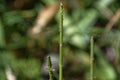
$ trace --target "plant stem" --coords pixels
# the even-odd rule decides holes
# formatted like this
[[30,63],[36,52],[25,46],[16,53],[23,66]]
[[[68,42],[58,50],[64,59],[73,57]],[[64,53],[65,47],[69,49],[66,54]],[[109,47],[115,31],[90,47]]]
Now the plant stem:
[[59,28],[60,34],[59,35],[60,39],[60,43],[59,44],[60,48],[59,57],[60,55],[59,62],[59,80],[63,80],[63,4],[61,0],[60,2],[60,24]]
[[94,54],[94,41],[93,36],[91,36],[90,43],[90,80],[93,80],[93,66],[94,56],[93,58]]
[[4,29],[4,25],[3,27],[2,22],[0,18],[0,48],[6,47],[5,46],[5,40]]
[[53,72],[51,60],[50,55],[48,58],[48,64],[49,76],[49,80],[53,80]]

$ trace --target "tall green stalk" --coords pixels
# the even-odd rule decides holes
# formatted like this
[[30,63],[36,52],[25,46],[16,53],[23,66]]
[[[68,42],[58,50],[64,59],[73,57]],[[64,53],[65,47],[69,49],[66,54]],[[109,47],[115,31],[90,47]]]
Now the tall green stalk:
[[49,80],[53,80],[54,74],[53,76],[53,72],[51,60],[50,55],[48,58],[48,64],[49,76]]
[[93,78],[93,66],[94,62],[93,64],[94,58],[94,41],[93,36],[91,36],[90,43],[90,80],[93,80],[94,76]]
[[59,80],[63,80],[63,4],[61,0],[60,2],[60,24],[59,28],[60,34],[59,33],[60,40],[59,45],[60,43],[59,47],[60,45],[60,49],[59,56],[60,56],[59,61]]
[[4,29],[4,25],[3,27],[2,22],[0,18],[0,48],[6,47],[5,46],[5,42]]

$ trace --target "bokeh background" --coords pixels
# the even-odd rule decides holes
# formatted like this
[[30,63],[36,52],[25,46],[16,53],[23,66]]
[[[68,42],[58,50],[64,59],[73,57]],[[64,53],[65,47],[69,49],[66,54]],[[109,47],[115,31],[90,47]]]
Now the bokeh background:
[[[48,80],[49,76],[47,66],[47,56],[51,56],[52,61],[54,70],[54,75],[56,79],[58,79],[59,49],[59,0],[0,0],[0,80]],[[94,36],[94,80],[120,80],[120,23],[120,0],[63,0],[64,6],[64,44],[63,48],[64,56],[64,61],[63,68],[64,66],[63,74],[64,80],[89,80],[90,76],[90,36]]]

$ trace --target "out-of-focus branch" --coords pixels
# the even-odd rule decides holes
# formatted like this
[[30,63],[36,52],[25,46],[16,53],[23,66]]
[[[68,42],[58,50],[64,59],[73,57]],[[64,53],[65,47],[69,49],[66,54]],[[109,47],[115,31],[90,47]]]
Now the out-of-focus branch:
[[36,34],[40,33],[45,26],[49,23],[55,14],[56,12],[57,14],[58,4],[57,3],[55,4],[50,5],[45,8],[42,9],[38,14],[38,16],[35,22],[35,23],[30,31],[30,34],[36,35]]
[[5,73],[6,71],[7,80],[16,80],[16,77],[13,73],[10,67],[7,67]]
[[120,9],[118,9],[115,14],[114,16],[113,14],[113,16],[110,20],[106,26],[107,31],[108,30],[111,30],[114,25],[116,24],[120,17]]

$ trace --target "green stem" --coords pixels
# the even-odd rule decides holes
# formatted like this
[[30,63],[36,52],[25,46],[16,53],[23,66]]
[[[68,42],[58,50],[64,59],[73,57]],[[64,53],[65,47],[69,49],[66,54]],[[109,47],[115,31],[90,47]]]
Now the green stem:
[[48,58],[48,64],[49,76],[49,80],[53,80],[53,72],[51,60],[50,55]]
[[91,36],[90,43],[90,80],[93,80],[93,66],[94,56],[93,58],[94,54],[94,41],[93,36]]
[[60,33],[59,38],[60,36],[60,46],[59,44],[60,48],[60,51],[59,56],[60,54],[59,63],[59,80],[63,80],[63,4],[61,0],[60,3],[60,28],[59,26]]
[[0,18],[0,48],[6,47],[5,46],[5,42],[4,29],[4,25],[3,27],[2,22]]

